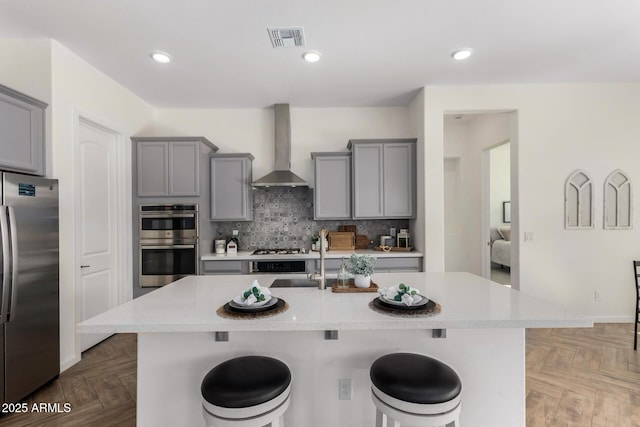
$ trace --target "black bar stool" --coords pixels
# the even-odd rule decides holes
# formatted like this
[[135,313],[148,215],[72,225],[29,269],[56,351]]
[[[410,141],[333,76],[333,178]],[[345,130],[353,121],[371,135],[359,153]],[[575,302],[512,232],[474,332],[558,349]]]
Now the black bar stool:
[[201,390],[203,401],[203,415],[207,427],[261,427],[267,425],[274,427],[283,427],[283,416],[290,403],[291,373],[287,365],[277,359],[261,356],[244,356],[225,361],[209,371],[202,381]]
[[428,427],[444,426],[452,423],[459,427],[459,416],[461,408],[461,397],[462,383],[456,372],[446,364],[427,356],[410,353],[393,353],[378,358],[370,367],[370,376],[372,383],[372,397],[376,410],[376,427],[399,427],[400,423]]

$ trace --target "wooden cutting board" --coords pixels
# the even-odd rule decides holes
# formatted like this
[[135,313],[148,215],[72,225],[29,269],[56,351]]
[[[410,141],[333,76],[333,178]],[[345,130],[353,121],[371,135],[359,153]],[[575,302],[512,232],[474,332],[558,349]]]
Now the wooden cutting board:
[[367,249],[369,244],[369,240],[368,236],[364,235],[356,235],[355,249]]
[[330,232],[328,235],[328,250],[355,250],[355,232]]

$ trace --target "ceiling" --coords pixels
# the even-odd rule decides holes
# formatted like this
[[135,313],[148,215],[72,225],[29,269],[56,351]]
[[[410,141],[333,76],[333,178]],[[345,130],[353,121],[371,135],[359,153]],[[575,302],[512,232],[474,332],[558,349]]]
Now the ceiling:
[[[438,85],[574,82],[639,82],[640,74],[640,1],[627,0],[249,0],[0,0],[0,38],[53,38],[151,104],[161,108],[261,108],[285,101],[296,107],[370,107],[407,105],[423,85]],[[266,28],[302,26],[306,35],[306,47],[273,49]],[[174,57],[171,64],[157,64],[148,56],[153,49],[165,50]],[[451,51],[468,46],[475,52],[467,61],[453,61]],[[300,59],[304,50],[321,51],[322,59],[313,65]]]

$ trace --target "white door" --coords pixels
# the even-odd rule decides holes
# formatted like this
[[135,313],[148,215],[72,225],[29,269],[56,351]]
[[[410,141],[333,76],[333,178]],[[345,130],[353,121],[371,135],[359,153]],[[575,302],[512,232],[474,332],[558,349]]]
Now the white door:
[[[117,302],[117,237],[116,180],[116,146],[118,135],[88,121],[80,119],[79,128],[79,181],[78,185],[79,217],[76,225],[77,239],[77,252],[79,256],[78,306],[79,322],[88,319],[116,306]],[[108,334],[80,334],[81,351],[85,350],[108,337]]]

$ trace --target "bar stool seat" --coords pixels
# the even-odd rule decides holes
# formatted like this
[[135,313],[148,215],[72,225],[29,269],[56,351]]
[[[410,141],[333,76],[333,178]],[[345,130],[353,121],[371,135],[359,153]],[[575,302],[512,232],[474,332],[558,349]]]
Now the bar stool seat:
[[386,425],[399,426],[401,422],[413,425],[432,426],[446,425],[452,423],[457,425],[460,412],[462,383],[458,375],[452,368],[440,361],[424,355],[409,353],[392,353],[379,358],[371,365],[370,376],[372,384],[372,399],[377,409],[376,420],[376,426],[383,427],[386,416]]
[[282,417],[290,403],[291,373],[287,365],[276,359],[263,356],[245,356],[232,359],[224,362],[211,369],[204,378],[201,385],[201,391],[203,399],[203,415],[208,427],[261,427],[269,424],[274,427],[283,427]]

